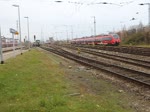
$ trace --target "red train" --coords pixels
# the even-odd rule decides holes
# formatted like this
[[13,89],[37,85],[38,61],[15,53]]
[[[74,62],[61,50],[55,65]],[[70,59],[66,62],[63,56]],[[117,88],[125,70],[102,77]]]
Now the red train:
[[109,34],[107,35],[100,35],[93,37],[86,37],[78,38],[71,40],[71,44],[93,44],[97,45],[101,44],[106,45],[119,45],[121,41],[119,35],[117,34]]

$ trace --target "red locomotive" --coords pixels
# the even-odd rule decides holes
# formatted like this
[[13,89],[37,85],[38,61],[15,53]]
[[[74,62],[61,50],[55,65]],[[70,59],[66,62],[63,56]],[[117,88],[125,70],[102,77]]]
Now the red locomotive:
[[106,45],[119,45],[121,41],[119,36],[117,35],[119,34],[110,34],[106,35],[99,35],[95,36],[87,37],[78,38],[71,40],[71,44],[93,44],[97,45],[101,44]]

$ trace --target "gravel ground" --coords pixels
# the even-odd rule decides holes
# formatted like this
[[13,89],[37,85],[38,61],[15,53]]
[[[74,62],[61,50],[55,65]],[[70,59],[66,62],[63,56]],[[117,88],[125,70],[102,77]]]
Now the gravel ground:
[[[67,75],[69,79],[70,80],[83,86],[84,86],[85,91],[89,93],[96,94],[102,93],[103,89],[103,84],[102,86],[99,82],[102,80],[107,82],[115,86],[115,90],[117,87],[117,91],[121,94],[124,94],[127,99],[129,103],[128,104],[131,108],[135,109],[135,112],[150,112],[150,93],[149,89],[145,88],[143,91],[143,88],[119,79],[115,77],[112,77],[111,74],[107,74],[99,70],[95,70],[78,64],[72,63],[71,62],[69,66],[66,66],[66,70],[68,74],[68,71],[71,72],[70,75]],[[109,88],[112,89],[114,88]]]
[[[105,90],[102,89],[103,87],[104,86],[99,83],[101,81],[105,81],[113,85],[116,90],[121,94],[125,95],[128,101],[128,105],[136,111],[134,112],[150,112],[150,91],[148,88],[144,88],[120,79],[112,76],[112,74],[105,73],[99,70],[97,70],[87,67],[81,65],[67,59],[60,56],[59,57],[64,59],[65,60],[64,62],[60,62],[60,67],[65,69],[66,72],[68,80],[78,84],[83,87],[84,87],[84,91],[89,92],[87,93],[97,94],[101,93]],[[82,55],[87,56],[87,54],[81,54],[83,53],[79,54]],[[108,59],[103,60],[106,61],[108,61]],[[76,51],[71,51],[73,52],[78,52]],[[100,58],[98,58],[102,60],[104,59]],[[125,66],[126,65],[120,64],[121,65]],[[95,56],[92,58],[96,58]],[[71,50],[67,49],[68,50],[70,51]],[[114,88],[109,88],[112,89]],[[116,61],[115,63],[117,63]],[[126,108],[125,106],[124,108]]]
[[[3,60],[5,61],[10,58],[16,58],[16,56],[21,54],[21,51],[19,50],[14,50],[16,51],[11,51],[3,53]],[[27,50],[22,50],[22,53],[29,51]]]

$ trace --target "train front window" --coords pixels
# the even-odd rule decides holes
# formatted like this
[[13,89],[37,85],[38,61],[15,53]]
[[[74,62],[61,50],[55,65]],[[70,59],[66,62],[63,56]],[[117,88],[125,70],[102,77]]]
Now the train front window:
[[113,37],[117,39],[120,37],[116,34],[114,34]]

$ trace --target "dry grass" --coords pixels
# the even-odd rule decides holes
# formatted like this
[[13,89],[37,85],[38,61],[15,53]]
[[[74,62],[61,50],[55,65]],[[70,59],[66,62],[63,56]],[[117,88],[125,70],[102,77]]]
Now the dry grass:
[[[120,103],[120,94],[116,92],[110,93],[109,89],[104,89],[107,90],[103,95],[98,95],[86,93],[86,89],[88,88],[83,85],[79,87],[79,85],[67,80],[66,76],[67,73],[64,67],[60,67],[60,62],[66,61],[53,55],[50,55],[40,51],[34,49],[29,52],[24,53],[22,56],[18,56],[14,59],[7,60],[4,65],[0,65],[0,112],[131,112],[130,108],[126,108],[122,107],[122,100]],[[80,92],[82,94],[75,96],[69,96],[72,92],[76,93]],[[74,88],[72,88],[74,84]]]

